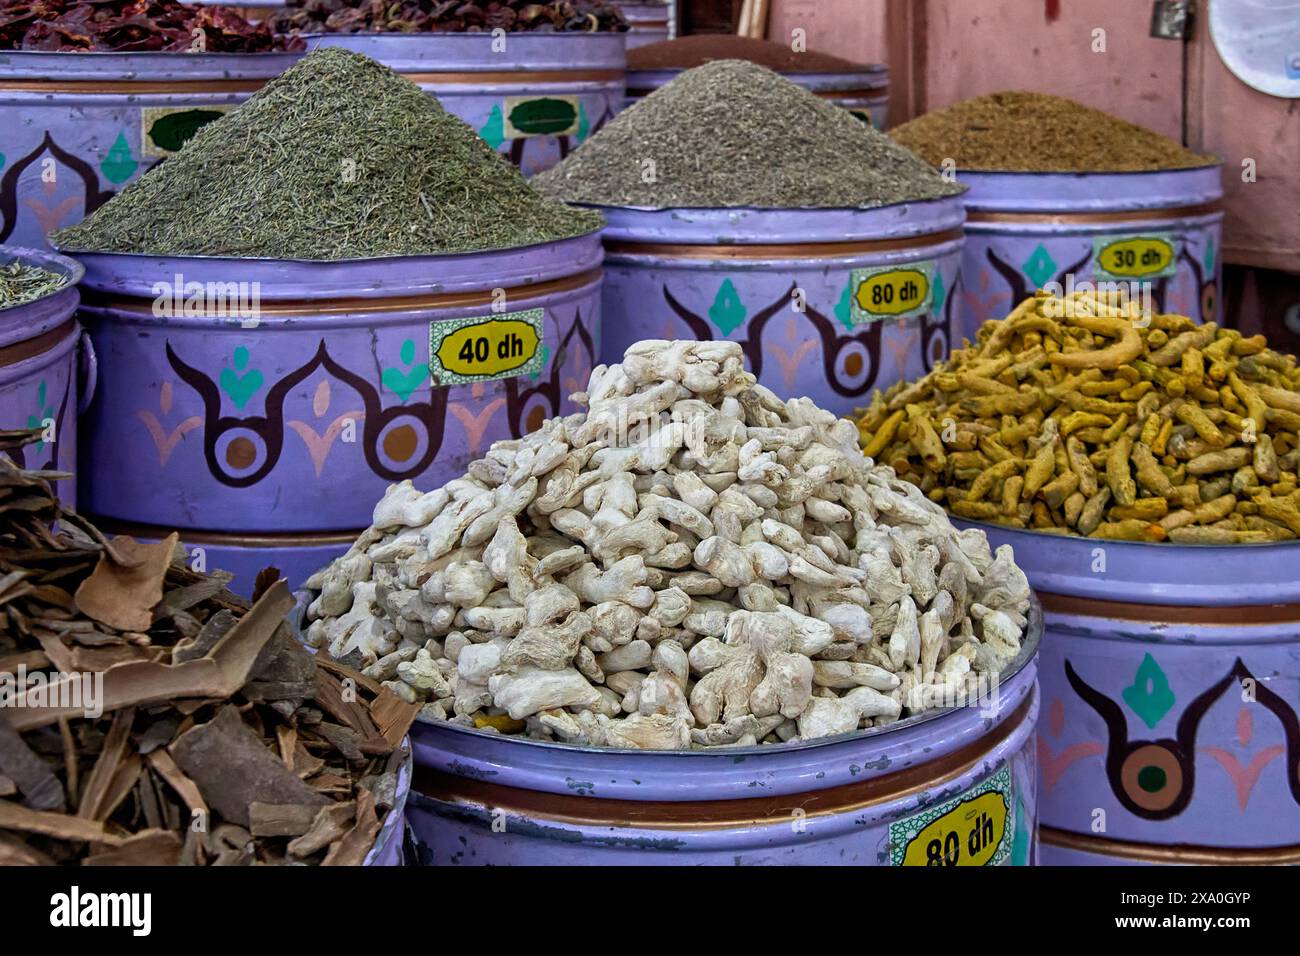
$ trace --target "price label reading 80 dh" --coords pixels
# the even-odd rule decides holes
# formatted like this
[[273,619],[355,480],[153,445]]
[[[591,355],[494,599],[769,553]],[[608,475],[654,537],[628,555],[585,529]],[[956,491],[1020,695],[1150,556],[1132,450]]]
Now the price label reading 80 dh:
[[853,270],[850,279],[852,294],[850,298],[850,310],[854,323],[861,324],[888,319],[904,318],[924,313],[929,309],[933,293],[934,263],[917,263],[904,266]]
[[914,816],[890,825],[891,864],[906,866],[974,866],[1002,864],[1010,855],[1012,836],[1008,829],[1011,804],[1011,783],[1009,769],[1004,766],[998,773],[960,796]]

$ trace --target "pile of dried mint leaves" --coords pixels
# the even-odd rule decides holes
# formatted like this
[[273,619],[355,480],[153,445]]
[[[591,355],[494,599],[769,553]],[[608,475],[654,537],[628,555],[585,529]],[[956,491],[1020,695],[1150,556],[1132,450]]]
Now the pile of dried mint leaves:
[[52,294],[66,287],[69,283],[68,276],[49,270],[14,260],[0,267],[0,310],[28,303]]
[[77,225],[52,234],[52,242],[66,250],[323,260],[468,252],[525,246],[573,237],[601,227],[600,216],[542,198],[507,160],[498,155],[469,127],[410,82],[365,55],[329,47],[312,52],[233,111],[203,127],[177,154],[155,167]]
[[[396,800],[397,776],[406,753],[398,747],[417,711],[368,679],[302,649],[284,619],[294,602],[284,582],[264,573],[253,606],[224,589],[229,576],[197,574],[174,560],[176,536],[148,545],[120,537],[109,541],[86,520],[60,507],[48,484],[54,474],[21,470],[0,454],[0,865],[101,865],[360,864]],[[2,432],[0,453],[39,437],[39,432]]]
[[0,0],[0,50],[21,50],[51,52],[194,52],[197,30],[202,32],[203,53],[246,53],[304,49],[302,39],[278,36],[266,24],[252,24],[232,9],[175,2],[171,0]]
[[619,115],[561,163],[531,180],[544,194],[568,201],[604,205],[662,208],[685,207],[849,208],[870,207],[956,195],[964,188],[946,180],[922,160],[850,114],[766,68],[742,60],[719,60],[688,70]]
[[1123,172],[1189,168],[1215,164],[1215,157],[1199,155],[1171,139],[1107,113],[1062,97],[1033,92],[1007,91],[969,99],[942,110],[931,112],[891,130],[893,138],[937,166],[951,158],[959,169],[1040,172]]
[[292,3],[271,18],[272,28],[283,33],[296,32],[488,32],[498,29],[514,32],[586,32],[627,30],[626,22],[615,4],[605,0],[437,0],[305,0],[300,3]]

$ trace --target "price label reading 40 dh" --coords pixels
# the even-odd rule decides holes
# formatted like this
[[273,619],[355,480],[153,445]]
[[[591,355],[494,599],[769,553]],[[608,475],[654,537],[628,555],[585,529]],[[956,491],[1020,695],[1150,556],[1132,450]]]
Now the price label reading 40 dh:
[[535,309],[498,315],[448,319],[430,323],[430,369],[433,379],[440,385],[456,385],[537,373],[542,368],[544,354],[542,346],[544,309]]
[[1094,240],[1094,272],[1098,278],[1107,279],[1141,280],[1167,277],[1175,274],[1177,269],[1175,240],[1170,236],[1156,235],[1122,238],[1098,238]]
[[1012,818],[1012,785],[1009,767],[1005,764],[998,772],[960,796],[890,825],[890,852],[892,865],[913,866],[978,866],[1003,864],[1010,856],[1013,835],[1008,829],[1008,823]]
[[861,324],[888,319],[903,318],[921,314],[929,309],[932,295],[934,263],[915,263],[904,266],[852,270],[850,280],[852,291],[850,310],[854,323]]

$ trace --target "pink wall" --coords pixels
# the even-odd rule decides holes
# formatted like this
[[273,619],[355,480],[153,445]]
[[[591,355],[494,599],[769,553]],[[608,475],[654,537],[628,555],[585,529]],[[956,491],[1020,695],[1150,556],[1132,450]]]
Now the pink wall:
[[[1066,96],[1173,137],[1181,137],[1182,53],[1178,42],[1148,38],[1151,3],[1132,0],[1090,0],[1084,4],[1062,0],[966,0],[960,3],[927,2],[926,73],[925,109],[941,108],[963,99],[999,90],[1024,89]],[[1093,52],[1093,30],[1104,30],[1105,52]]]
[[809,50],[831,54],[857,62],[878,63],[887,61],[887,46],[885,0],[772,0],[769,17],[767,38],[777,42],[790,43],[792,29],[801,28],[806,31]]

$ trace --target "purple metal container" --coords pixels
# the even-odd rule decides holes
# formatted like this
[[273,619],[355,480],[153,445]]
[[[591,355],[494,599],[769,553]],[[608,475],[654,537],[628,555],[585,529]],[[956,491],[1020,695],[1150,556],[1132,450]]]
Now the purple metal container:
[[[618,361],[629,344],[644,339],[729,340],[739,342],[761,383],[783,397],[806,394],[822,407],[844,414],[861,405],[873,389],[924,374],[948,355],[959,284],[963,212],[960,197],[864,209],[647,209],[595,206],[607,216],[604,362]],[[890,290],[891,303],[872,304],[872,293]]]
[[73,225],[181,145],[198,127],[238,104],[301,57],[296,53],[224,54],[153,53],[57,53],[0,51],[0,126],[5,130],[0,168],[0,242],[44,248],[48,232]]
[[610,120],[622,108],[625,91],[625,47],[622,33],[508,33],[498,38],[489,33],[382,34],[305,34],[309,50],[325,46],[342,47],[364,54],[392,68],[434,96],[445,109],[477,130],[482,138],[529,176],[551,167]]
[[409,736],[402,741],[402,749],[407,754],[399,770],[394,804],[385,818],[373,847],[363,861],[363,866],[405,866],[406,807],[409,799],[413,769],[413,760]]
[[1043,622],[1036,605],[1023,652],[980,705],[932,712],[888,727],[803,743],[671,752],[585,748],[495,736],[441,722],[418,720],[411,731],[418,767],[407,813],[421,864],[540,865],[838,864],[853,865],[1033,863],[1036,859],[1036,776],[1033,731],[1038,709],[1035,656]]
[[1040,657],[1044,715],[1038,735],[1043,863],[1219,863],[1300,862],[1300,574],[1300,543],[1218,546],[1131,543],[1044,534],[960,521],[984,529],[992,545],[1010,544],[1045,607],[1045,635]]
[[1068,282],[1121,282],[1134,291],[1148,290],[1154,310],[1188,315],[1197,321],[1220,321],[1222,190],[1220,165],[1183,170],[1123,173],[1050,173],[957,171],[958,180],[970,188],[964,197],[967,210],[960,336],[972,337],[986,319],[1004,317],[1024,298],[1053,282],[1069,292]]
[[[829,101],[850,110],[861,119],[883,131],[887,123],[889,99],[889,76],[887,67],[880,64],[866,64],[859,71],[839,73],[781,73],[785,78]],[[670,82],[685,70],[678,68],[655,70],[629,70],[627,74],[627,105],[631,105]],[[629,38],[629,48],[635,46]]]
[[629,25],[629,31],[624,35],[627,50],[669,39],[673,32],[673,7],[666,0],[659,2],[642,2],[638,3],[620,2],[617,5]]
[[[595,233],[551,244],[471,254],[321,262],[86,253],[83,316],[101,359],[102,386],[88,413],[81,509],[143,537],[161,537],[176,527],[191,548],[203,547],[207,568],[228,566],[242,575],[265,563],[277,564],[294,585],[339,552],[370,522],[371,509],[390,483],[408,478],[431,489],[460,474],[496,440],[523,434],[551,417],[576,410],[566,397],[585,383],[598,353],[601,245]],[[179,314],[196,294],[204,314]]]
[[[18,261],[68,276],[69,285],[52,295],[24,304],[0,309],[0,429],[42,428],[42,440],[9,453],[22,467],[74,472],[77,467],[77,418],[81,403],[95,387],[92,377],[84,388],[78,376],[78,355],[82,332],[74,316],[80,299],[76,286],[84,273],[80,263],[47,251],[0,245],[0,266]],[[76,503],[76,477],[55,483],[59,498],[70,506]],[[84,357],[88,372],[93,377],[94,363],[93,352],[87,350]]]

